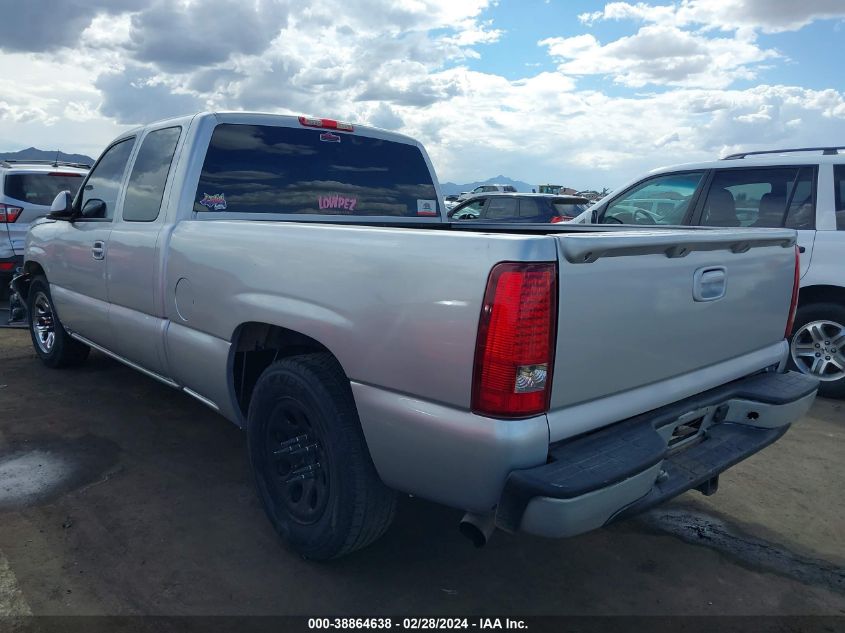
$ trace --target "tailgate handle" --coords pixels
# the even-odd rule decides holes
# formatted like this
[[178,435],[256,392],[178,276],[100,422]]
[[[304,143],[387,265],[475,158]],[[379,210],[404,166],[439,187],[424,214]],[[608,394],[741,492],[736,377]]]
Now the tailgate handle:
[[714,301],[723,298],[726,292],[727,272],[724,266],[700,268],[694,273],[693,288],[693,296],[695,301],[700,302]]
[[96,260],[103,260],[105,256],[105,245],[103,241],[98,240],[93,243],[92,252],[92,257]]

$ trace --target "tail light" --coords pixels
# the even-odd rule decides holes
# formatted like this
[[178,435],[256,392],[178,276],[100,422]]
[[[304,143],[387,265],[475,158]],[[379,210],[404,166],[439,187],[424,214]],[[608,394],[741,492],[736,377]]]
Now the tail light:
[[475,413],[497,418],[526,418],[548,411],[552,377],[556,333],[557,277],[556,263],[545,263],[499,263],[493,269],[489,277],[480,318],[476,349],[473,381],[472,408]]
[[798,302],[800,282],[800,256],[799,247],[795,246],[795,258],[793,284],[792,294],[790,308],[785,331],[785,338],[791,337],[794,325]]
[[340,122],[335,120],[322,118],[301,116],[298,118],[301,125],[308,127],[313,127],[327,129],[332,129],[351,132],[354,130],[352,123]]
[[569,221],[575,218],[573,217],[575,216],[567,216],[563,215],[565,216],[553,216],[550,221],[550,223],[557,223]]
[[20,207],[0,203],[0,223],[14,223],[22,212],[24,210]]
[[15,268],[15,262],[0,262],[0,272],[6,272],[13,271]]

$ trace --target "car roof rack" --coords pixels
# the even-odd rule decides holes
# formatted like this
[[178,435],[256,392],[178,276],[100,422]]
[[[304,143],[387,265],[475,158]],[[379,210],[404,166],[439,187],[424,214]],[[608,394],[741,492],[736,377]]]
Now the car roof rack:
[[723,160],[739,159],[754,155],[789,153],[806,152],[821,151],[823,155],[837,155],[839,150],[845,150],[845,146],[829,146],[825,147],[788,148],[785,149],[765,150],[754,151],[735,153],[724,157]]
[[64,161],[50,160],[22,159],[0,159],[0,165],[7,168],[19,165],[31,164],[42,165],[50,165],[56,167],[62,166],[79,168],[84,169],[90,169],[92,165],[85,163],[81,163]]

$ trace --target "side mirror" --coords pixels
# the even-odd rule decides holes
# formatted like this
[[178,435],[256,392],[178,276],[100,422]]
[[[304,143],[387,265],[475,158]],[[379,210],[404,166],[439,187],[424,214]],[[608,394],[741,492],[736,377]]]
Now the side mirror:
[[74,214],[72,207],[72,197],[70,191],[61,191],[54,199],[51,205],[50,211],[47,216],[47,218],[59,220],[71,220]]
[[81,211],[81,216],[84,218],[105,218],[107,205],[102,199],[91,198],[86,202]]

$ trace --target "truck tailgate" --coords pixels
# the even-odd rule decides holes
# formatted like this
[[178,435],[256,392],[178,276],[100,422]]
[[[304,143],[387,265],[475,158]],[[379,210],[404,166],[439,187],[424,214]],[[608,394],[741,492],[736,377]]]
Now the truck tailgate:
[[[758,364],[770,361],[759,352],[782,343],[791,300],[795,262],[795,234],[792,230],[754,229],[713,231],[658,229],[646,231],[557,235],[559,259],[559,312],[555,364],[549,421],[552,440],[570,434],[557,426],[570,424],[561,410],[583,403],[601,400],[650,385],[655,392],[641,402],[650,409],[680,398],[666,388],[672,379],[741,357],[759,358]],[[583,420],[575,424],[579,431],[587,430]],[[716,386],[701,383],[700,390]]]

